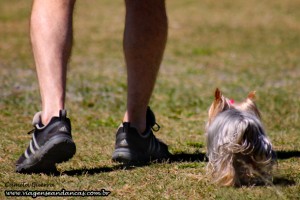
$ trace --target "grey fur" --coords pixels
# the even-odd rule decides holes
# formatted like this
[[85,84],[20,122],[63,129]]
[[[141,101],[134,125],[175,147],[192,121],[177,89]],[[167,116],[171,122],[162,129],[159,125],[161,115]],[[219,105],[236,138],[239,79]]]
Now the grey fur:
[[271,170],[274,163],[275,158],[271,143],[267,137],[259,118],[251,113],[234,109],[228,109],[218,114],[215,119],[211,122],[207,128],[207,155],[209,159],[208,169],[213,177],[214,181],[226,185],[236,185],[269,183],[272,178]]

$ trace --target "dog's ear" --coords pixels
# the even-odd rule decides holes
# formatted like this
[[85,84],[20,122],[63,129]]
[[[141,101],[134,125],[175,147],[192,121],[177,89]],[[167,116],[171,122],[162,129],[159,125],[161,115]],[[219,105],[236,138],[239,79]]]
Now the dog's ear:
[[256,92],[257,91],[253,91],[249,93],[247,97],[249,99],[253,101],[255,100]]
[[222,95],[221,91],[217,88],[216,87],[215,94],[215,101],[217,101],[217,102],[222,100]]
[[256,91],[253,91],[249,93],[246,100],[242,103],[240,107],[241,109],[246,111],[250,111],[257,115],[257,117],[261,118],[261,115],[256,105],[255,100],[256,95]]
[[209,125],[214,119],[217,115],[219,113],[223,111],[225,106],[224,100],[223,100],[224,98],[221,92],[218,88],[216,88],[215,93],[215,98],[209,109],[208,114],[209,118],[208,119],[208,124],[206,125]]

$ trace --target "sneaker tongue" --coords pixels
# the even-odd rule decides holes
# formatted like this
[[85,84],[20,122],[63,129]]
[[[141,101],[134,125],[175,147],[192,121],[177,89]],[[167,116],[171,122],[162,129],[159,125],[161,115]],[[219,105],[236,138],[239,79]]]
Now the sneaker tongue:
[[126,122],[125,122],[123,124],[123,128],[124,132],[129,132],[130,126],[131,128],[130,123]]
[[36,113],[33,118],[32,125],[34,126],[38,124],[41,125],[42,124],[41,119],[41,117],[42,111],[40,111]]

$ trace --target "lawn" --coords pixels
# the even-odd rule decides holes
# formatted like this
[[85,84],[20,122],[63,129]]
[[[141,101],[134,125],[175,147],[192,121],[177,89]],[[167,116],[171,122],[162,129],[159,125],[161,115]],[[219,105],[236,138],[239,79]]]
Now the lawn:
[[[126,102],[126,80],[122,44],[122,37],[124,26],[124,1],[96,0],[78,1],[74,15],[74,48],[68,71],[67,104],[68,114],[72,121],[73,136],[77,146],[77,152],[73,159],[68,162],[57,165],[60,175],[51,175],[41,174],[27,175],[15,173],[15,162],[27,146],[31,137],[27,133],[32,128],[31,121],[34,113],[41,109],[38,87],[28,33],[31,1],[0,1],[0,122],[2,138],[0,144],[0,198],[4,199],[4,190],[75,190],[111,190],[110,199],[300,199],[300,117],[300,2],[296,0],[251,1],[233,0],[216,1],[202,0],[175,0],[167,1],[169,24],[169,36],[164,58],[150,106],[154,111],[161,130],[155,134],[168,144],[173,157],[167,162],[127,167],[114,163],[110,160],[114,145],[115,132],[122,119]],[[243,100],[250,91],[257,90],[257,104],[262,114],[264,125],[278,155],[278,162],[274,170],[273,186],[264,186],[233,188],[221,187],[210,183],[205,171],[206,161],[204,157],[206,151],[204,130],[208,108],[213,99],[213,94],[216,87],[220,88],[225,95],[238,101]]]

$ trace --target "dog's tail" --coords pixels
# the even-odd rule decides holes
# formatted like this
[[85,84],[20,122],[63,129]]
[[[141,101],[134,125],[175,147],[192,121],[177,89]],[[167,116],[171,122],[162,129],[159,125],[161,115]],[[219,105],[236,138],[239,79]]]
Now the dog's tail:
[[[212,125],[211,132],[218,133],[214,137],[212,146],[217,147],[217,148],[209,150],[209,163],[214,181],[222,185],[228,186],[233,185],[256,184],[260,184],[269,182],[271,178],[271,169],[274,162],[274,154],[271,143],[266,136],[266,135],[260,121],[255,116],[245,113],[244,113],[229,110],[222,113]],[[210,137],[210,133],[208,133],[208,137]]]

